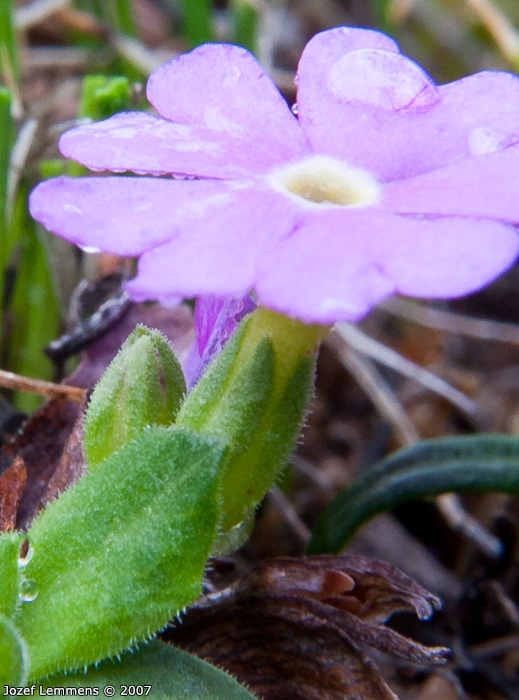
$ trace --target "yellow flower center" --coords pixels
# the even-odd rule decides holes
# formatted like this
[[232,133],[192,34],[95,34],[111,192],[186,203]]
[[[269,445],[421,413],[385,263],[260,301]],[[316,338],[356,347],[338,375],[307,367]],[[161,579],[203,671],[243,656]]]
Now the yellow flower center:
[[286,166],[272,173],[269,178],[270,184],[277,190],[303,200],[309,203],[320,205],[331,205],[349,207],[365,207],[375,204],[380,200],[378,184],[371,174],[363,169],[350,166],[344,162],[328,156],[316,155],[307,158],[297,163]]

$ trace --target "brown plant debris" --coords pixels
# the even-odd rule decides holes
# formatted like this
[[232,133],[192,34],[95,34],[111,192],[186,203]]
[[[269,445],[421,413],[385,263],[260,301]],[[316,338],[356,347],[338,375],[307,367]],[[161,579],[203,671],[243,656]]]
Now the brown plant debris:
[[18,456],[10,466],[0,477],[0,532],[7,532],[15,529],[16,519],[19,502],[25,486],[27,475],[26,469],[23,460]]
[[384,622],[396,611],[413,610],[421,620],[429,617],[440,601],[391,565],[357,555],[321,556],[271,559],[259,564],[254,570],[225,589],[205,595],[188,611],[181,625],[164,633],[166,639],[233,674],[263,700],[280,698],[332,700],[362,698],[388,700],[396,698],[363,650],[366,645],[404,660],[425,666],[444,663],[448,652],[442,647],[427,648],[384,626]]

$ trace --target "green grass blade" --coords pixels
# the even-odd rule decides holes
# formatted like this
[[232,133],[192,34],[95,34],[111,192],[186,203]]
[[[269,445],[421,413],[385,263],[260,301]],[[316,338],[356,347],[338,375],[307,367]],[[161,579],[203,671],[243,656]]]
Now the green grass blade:
[[213,9],[211,0],[182,0],[181,4],[183,13],[183,23],[184,35],[189,46],[192,47],[215,40],[214,39],[212,29],[212,13]]
[[260,16],[259,11],[255,3],[248,0],[233,0],[230,8],[232,32],[232,41],[237,44],[242,46],[247,49],[253,54],[257,54]]
[[340,551],[361,525],[370,518],[411,500],[430,497],[449,492],[504,492],[519,495],[519,438],[502,435],[481,435],[440,438],[421,442],[416,445],[399,451],[378,463],[361,476],[350,486],[338,494],[329,505],[315,527],[308,549],[311,554]]
[[136,27],[133,14],[133,4],[128,0],[105,0],[104,7],[114,29],[127,35],[132,37],[136,37]]
[[372,0],[372,8],[374,19],[374,23],[376,28],[381,30],[385,32],[391,33],[391,25],[388,14],[389,3],[388,0]]
[[8,251],[7,200],[8,180],[9,164],[12,141],[12,132],[13,128],[11,116],[11,93],[5,88],[0,85],[0,199],[0,341],[2,338],[2,324],[3,316],[5,275],[8,258]]
[[[8,178],[10,154],[12,143],[12,136],[13,128],[11,116],[11,96],[10,91],[0,85],[0,132],[1,136],[0,141],[0,223],[3,240],[6,221],[6,213],[7,187]],[[0,267],[0,273],[4,270]]]
[[19,85],[19,65],[17,36],[14,24],[14,3],[10,0],[0,0],[0,69],[4,82],[9,85],[15,86]]
[[[13,218],[13,226],[17,224],[22,242],[20,262],[18,266],[12,298],[9,305],[10,313],[13,321],[8,350],[8,365],[11,370],[25,375],[42,379],[52,379],[54,368],[41,349],[58,335],[60,323],[58,303],[54,291],[43,235],[39,235],[36,226],[25,211],[25,191],[19,192],[17,208],[21,215]],[[21,411],[32,412],[42,400],[36,396],[17,392],[14,397],[14,402]]]

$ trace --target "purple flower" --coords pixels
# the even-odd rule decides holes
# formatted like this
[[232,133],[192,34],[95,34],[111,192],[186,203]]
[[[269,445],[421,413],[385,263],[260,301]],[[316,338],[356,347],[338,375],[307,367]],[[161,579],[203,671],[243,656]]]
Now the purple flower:
[[427,298],[460,296],[483,286],[512,264],[519,250],[519,238],[513,226],[519,223],[519,79],[504,72],[483,72],[440,87],[414,62],[400,54],[394,41],[381,33],[362,29],[338,28],[316,35],[305,48],[298,69],[297,119],[252,55],[237,46],[208,44],[169,62],[150,76],[146,94],[160,116],[129,112],[67,132],[60,141],[61,152],[92,169],[167,177],[122,177],[58,178],[39,185],[31,195],[31,214],[48,229],[80,245],[128,256],[140,256],[137,276],[126,285],[134,300],[156,299],[166,303],[204,294],[239,297],[253,290],[259,304],[308,322],[327,323],[361,318],[375,303],[394,293]]

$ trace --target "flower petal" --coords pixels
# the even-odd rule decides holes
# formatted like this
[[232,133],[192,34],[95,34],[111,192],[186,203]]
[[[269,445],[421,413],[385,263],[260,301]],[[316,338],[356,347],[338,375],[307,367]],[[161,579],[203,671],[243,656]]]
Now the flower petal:
[[[350,164],[366,168],[383,180],[391,179],[394,166],[394,126],[403,120],[402,113],[424,112],[439,99],[433,81],[417,64],[398,53],[397,46],[384,35],[368,30],[352,30],[336,29],[316,35],[303,50],[298,69],[298,116],[304,130],[315,151],[344,159]],[[405,152],[397,145],[397,165]]]
[[[215,131],[205,126],[174,123],[146,113],[127,112],[115,115],[106,120],[72,129],[63,134],[59,143],[61,153],[93,170],[130,171],[141,174],[179,174],[221,179],[239,179],[267,171],[283,160],[275,149],[268,150],[263,147],[263,140],[250,142],[246,133],[236,138],[229,132]],[[300,128],[294,118],[290,116],[296,128]]]
[[393,217],[394,221],[386,230],[380,232],[377,257],[386,274],[394,280],[398,292],[406,295],[425,298],[451,298],[474,292],[492,281],[513,264],[519,252],[519,235],[513,227],[492,221],[461,218],[450,218],[434,220]]
[[267,189],[249,188],[235,191],[229,200],[200,215],[184,219],[175,236],[168,242],[145,253],[139,260],[137,276],[126,285],[129,294],[136,301],[154,299],[167,304],[170,297],[182,296],[189,297],[202,295],[243,296],[254,286],[257,262],[260,251],[293,229],[295,219],[294,206],[289,199]]
[[256,172],[265,172],[265,164],[273,165],[302,157],[309,152],[307,141],[297,121],[274,84],[251,54],[244,49],[236,46],[219,44],[206,44],[187,54],[177,57],[154,72],[149,79],[147,89],[148,99],[160,114],[167,119],[180,124],[200,127],[234,143],[237,151],[241,149],[250,150],[249,159],[258,158],[259,162]]
[[218,297],[210,294],[209,296],[201,296],[196,299],[194,314],[195,333],[199,351],[201,355],[208,354],[214,355],[219,352],[227,341],[241,319],[257,307],[249,296],[237,298],[231,297]]
[[150,178],[119,177],[74,178],[60,177],[42,183],[31,193],[29,204],[31,215],[50,231],[80,246],[93,248],[120,255],[137,255],[167,240],[173,235],[182,219],[192,216],[202,216],[211,207],[225,206],[231,199],[231,194],[235,188],[231,184],[215,181],[179,181]]
[[489,218],[519,224],[519,144],[500,152],[490,153],[435,171],[402,181],[389,184],[383,188],[383,206],[397,213],[410,214],[463,216]]
[[329,324],[341,320],[357,320],[364,316],[375,304],[395,292],[395,284],[374,261],[374,250],[371,242],[375,237],[370,213],[355,211],[329,211],[308,216],[304,224],[289,238],[285,239],[266,252],[261,261],[256,288],[259,303],[267,307],[309,323]]
[[256,305],[249,295],[240,298],[228,297],[218,297],[210,295],[198,297],[195,304],[194,315],[196,342],[184,367],[188,389],[197,382],[206,366],[219,354],[242,318],[255,309]]
[[377,303],[394,292],[420,297],[444,298],[469,293],[491,281],[513,263],[519,251],[519,237],[513,228],[496,222],[456,218],[430,221],[398,216],[372,209],[328,212],[311,216],[293,236],[278,243],[261,261],[256,289],[259,302],[268,307],[309,322],[328,323],[344,320],[354,321],[360,319]]
[[[317,33],[305,46],[299,66],[305,72],[310,69],[313,63],[320,63],[324,65],[333,65],[347,53],[363,49],[378,49],[396,53],[400,52],[397,43],[387,35],[375,30],[352,27],[338,27]],[[298,72],[297,82],[301,82],[301,76]]]
[[[331,54],[327,47],[332,31],[315,36],[303,53],[299,67],[298,109],[300,122],[313,148],[318,152],[341,158],[354,165],[367,168],[383,182],[409,177],[464,160],[488,151],[506,147],[519,141],[519,79],[511,74],[496,72],[483,72],[438,88],[416,63],[383,45],[377,48],[351,49],[351,42],[344,40],[343,56],[339,58],[338,48]],[[340,33],[333,41],[340,42]]]

